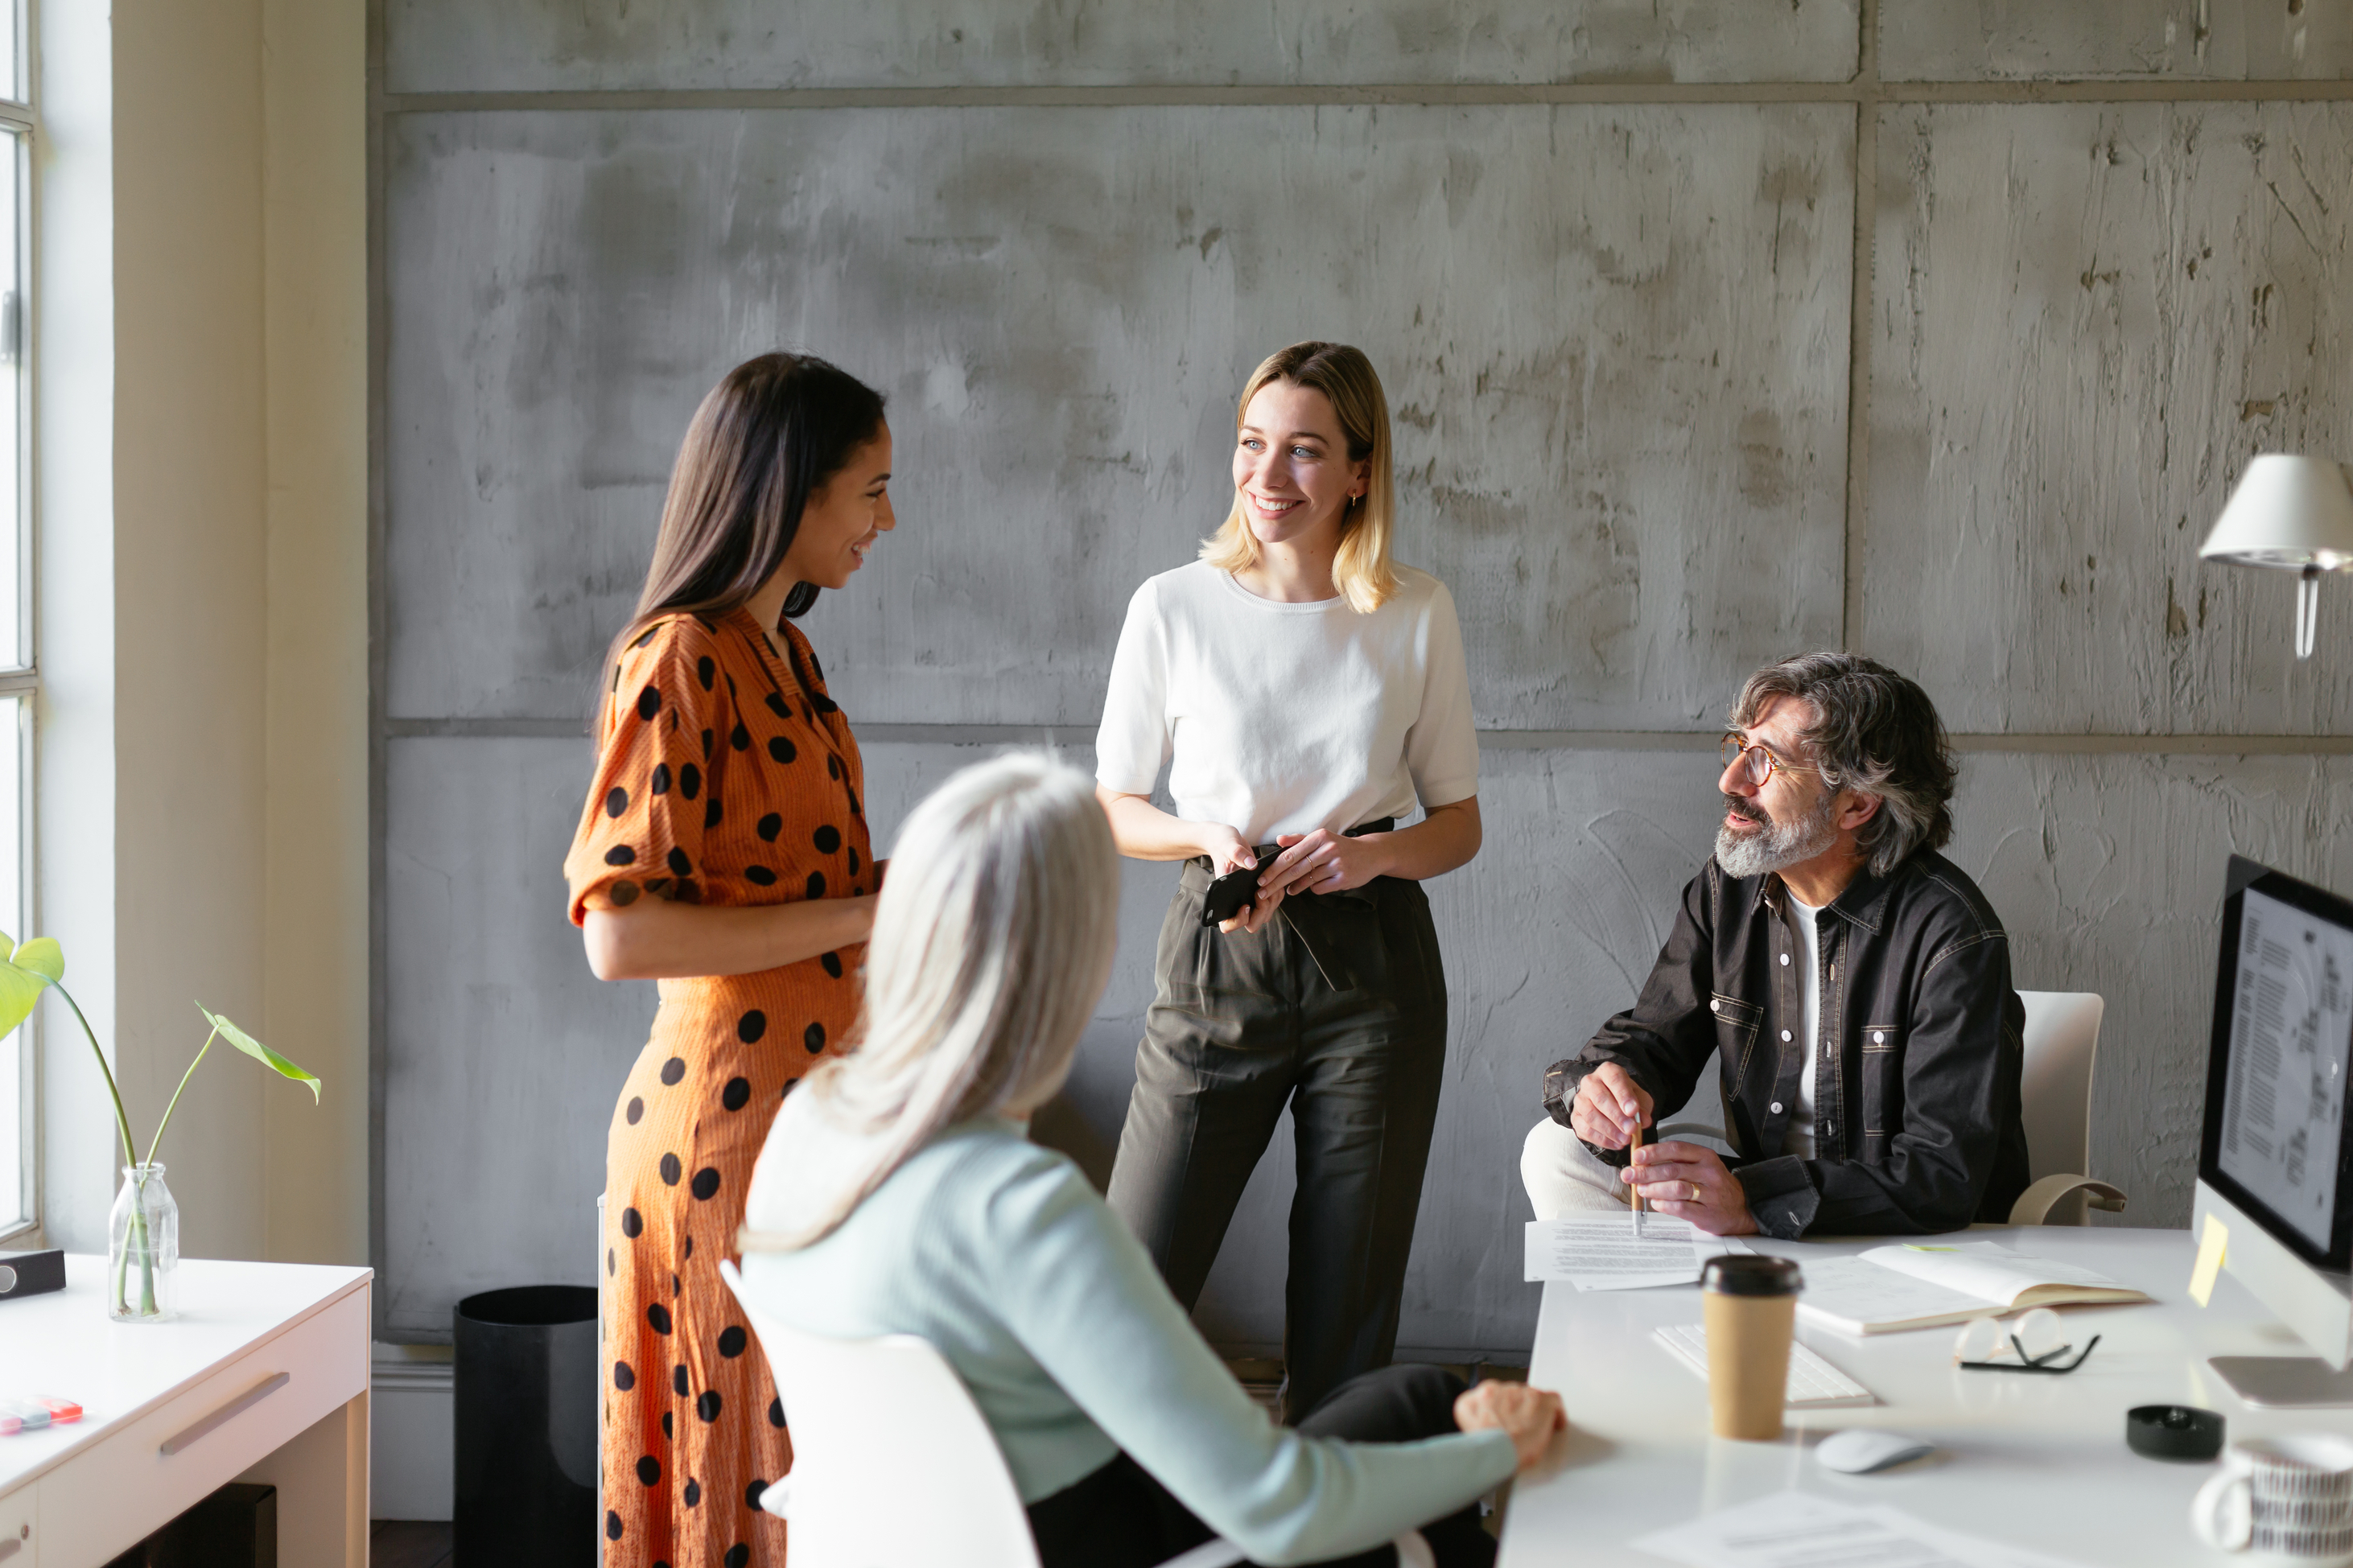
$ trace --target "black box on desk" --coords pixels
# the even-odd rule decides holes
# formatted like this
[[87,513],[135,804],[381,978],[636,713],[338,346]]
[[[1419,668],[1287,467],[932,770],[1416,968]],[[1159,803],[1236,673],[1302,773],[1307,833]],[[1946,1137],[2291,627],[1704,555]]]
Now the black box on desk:
[[0,1252],[0,1300],[64,1289],[66,1281],[64,1257],[61,1248],[30,1252]]

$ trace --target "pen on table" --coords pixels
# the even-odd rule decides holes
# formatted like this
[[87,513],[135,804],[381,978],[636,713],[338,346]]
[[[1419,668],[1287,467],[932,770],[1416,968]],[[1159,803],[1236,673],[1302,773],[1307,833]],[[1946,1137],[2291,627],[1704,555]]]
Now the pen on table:
[[[1630,1223],[1632,1234],[1639,1238],[1641,1234],[1640,1220],[1645,1207],[1645,1201],[1639,1184],[1630,1185]],[[1641,1145],[1642,1130],[1639,1118],[1633,1123],[1630,1146],[1630,1173],[1635,1163],[1633,1156]]]

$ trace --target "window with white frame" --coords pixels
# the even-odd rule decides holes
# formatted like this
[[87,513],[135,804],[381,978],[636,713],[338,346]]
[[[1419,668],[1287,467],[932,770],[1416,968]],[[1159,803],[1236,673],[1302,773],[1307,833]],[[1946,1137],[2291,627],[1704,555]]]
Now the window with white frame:
[[[26,258],[30,253],[30,144],[37,132],[30,95],[24,0],[0,0],[0,219],[6,226],[0,235],[0,930],[19,942],[30,937],[31,753],[37,687],[30,604],[31,535],[26,455],[28,450]],[[35,1223],[35,1025],[29,1021],[0,1042],[0,1239]]]

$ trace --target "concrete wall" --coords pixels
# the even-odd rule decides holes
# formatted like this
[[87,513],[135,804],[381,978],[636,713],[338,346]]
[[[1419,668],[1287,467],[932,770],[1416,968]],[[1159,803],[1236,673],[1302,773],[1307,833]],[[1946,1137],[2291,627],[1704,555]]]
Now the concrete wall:
[[[1712,834],[1716,721],[1740,676],[1776,654],[1844,641],[1914,670],[1965,737],[1958,844],[2014,931],[2021,984],[2110,996],[2093,1163],[2131,1190],[2139,1224],[2186,1220],[2221,857],[2233,847],[2343,886],[2349,691],[2337,658],[2292,663],[2286,585],[2199,566],[2194,546],[2252,452],[2353,450],[2341,253],[2353,179],[2353,37],[2278,3],[2075,7],[1708,0],[1242,7],[1219,0],[1141,12],[983,0],[924,8],[385,0],[380,108],[382,1007],[380,1297],[391,1337],[435,1338],[462,1290],[528,1279],[585,1279],[605,1119],[652,1003],[589,979],[560,910],[596,658],[641,581],[671,452],[695,400],[736,359],[781,342],[826,353],[891,395],[902,522],[865,574],[806,620],[867,747],[882,837],[928,785],[995,743],[1054,738],[1085,763],[1119,616],[1136,581],[1184,560],[1224,510],[1231,397],[1263,353],[1309,334],[1357,342],[1380,365],[1396,414],[1405,559],[1443,575],[1461,603],[1485,762],[1486,853],[1432,888],[1453,993],[1451,1060],[1402,1338],[1419,1350],[1514,1352],[1527,1342],[1535,1294],[1518,1281],[1515,1157],[1543,1067],[1630,997]],[[1119,1130],[1167,869],[1129,869],[1122,956],[1051,1134],[1100,1173]],[[1287,1159],[1261,1168],[1201,1311],[1229,1346],[1277,1340]]]

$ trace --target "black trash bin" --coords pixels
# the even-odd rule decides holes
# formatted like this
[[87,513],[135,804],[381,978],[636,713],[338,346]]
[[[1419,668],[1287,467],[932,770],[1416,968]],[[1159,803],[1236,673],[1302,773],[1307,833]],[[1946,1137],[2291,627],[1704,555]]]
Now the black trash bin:
[[540,1285],[493,1290],[462,1299],[455,1312],[455,1456],[452,1530],[453,1568],[592,1568],[596,1561],[596,1291],[591,1287]]

